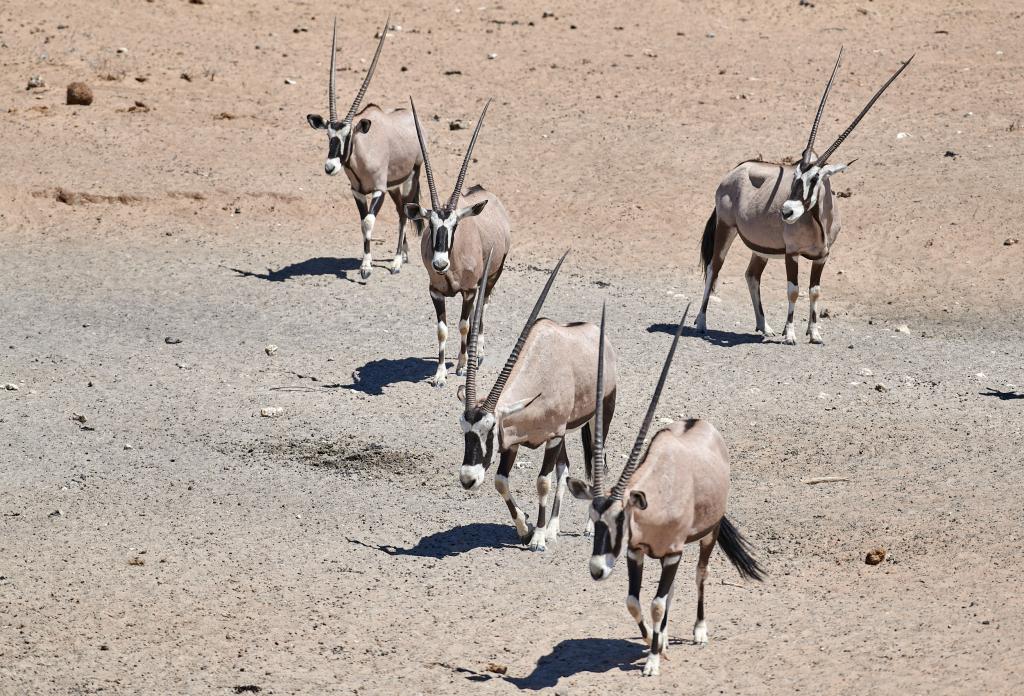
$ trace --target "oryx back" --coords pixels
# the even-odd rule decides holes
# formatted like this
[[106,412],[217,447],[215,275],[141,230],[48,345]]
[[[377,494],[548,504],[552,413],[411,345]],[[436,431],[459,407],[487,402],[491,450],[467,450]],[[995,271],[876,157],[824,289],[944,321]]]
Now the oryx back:
[[730,469],[725,441],[710,422],[695,419],[674,423],[656,434],[642,463],[630,479],[626,489],[626,500],[634,490],[643,492],[647,500],[646,510],[632,505],[628,523],[631,548],[642,548],[647,555],[661,558],[682,552],[684,546],[706,536],[720,521],[726,513]]
[[[594,397],[596,382],[594,366],[597,362],[600,330],[592,323],[575,323],[564,325],[542,317],[534,325],[497,404],[499,441],[504,448],[519,444],[535,447],[555,437],[564,437],[566,431],[581,427],[593,417],[595,408]],[[605,400],[614,402],[616,391],[616,352],[606,337],[605,344]],[[531,402],[525,408],[506,415],[501,415],[525,402]]]
[[422,163],[421,157],[411,112],[403,108],[386,111],[374,104],[369,104],[353,118],[354,130],[350,146],[351,152],[346,169],[353,189],[366,193],[394,188],[405,182]]

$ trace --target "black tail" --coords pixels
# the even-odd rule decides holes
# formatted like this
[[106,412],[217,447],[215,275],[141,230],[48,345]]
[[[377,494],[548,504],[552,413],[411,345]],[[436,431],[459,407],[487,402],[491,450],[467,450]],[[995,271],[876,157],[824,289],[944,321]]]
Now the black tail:
[[754,558],[750,555],[751,547],[749,543],[736,528],[728,518],[723,516],[720,523],[718,542],[719,546],[743,578],[763,581],[765,572]]
[[714,209],[706,224],[702,239],[700,252],[702,269],[706,279],[707,270],[712,258],[714,252],[715,236],[717,225],[717,210]]

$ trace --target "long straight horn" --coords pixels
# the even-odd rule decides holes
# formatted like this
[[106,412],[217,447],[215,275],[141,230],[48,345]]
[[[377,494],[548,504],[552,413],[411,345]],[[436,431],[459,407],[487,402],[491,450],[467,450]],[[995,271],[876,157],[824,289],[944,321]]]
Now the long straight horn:
[[367,90],[373,75],[385,41],[390,23],[390,15],[389,15],[381,32],[380,40],[364,80],[344,120],[345,123],[351,123],[354,116],[358,110]]
[[815,163],[815,166],[823,166],[831,155],[842,143],[850,134],[882,94],[889,86],[909,65],[915,56],[913,54],[879,89],[849,126],[823,154]]
[[603,302],[600,328],[598,358],[596,396],[592,456],[592,494],[595,498],[605,495],[604,466],[604,443],[603,420],[604,388],[604,363],[605,341],[606,306]]
[[410,95],[410,102],[413,114],[415,126],[420,147],[424,162],[424,167],[431,199],[432,210],[440,211],[440,205],[430,163],[425,140],[412,98]]
[[337,20],[335,16],[332,37],[332,42],[330,62],[329,93],[329,119],[332,125],[337,122],[336,93],[336,38]]
[[629,480],[638,466],[643,446],[645,440],[655,413],[656,408],[666,381],[678,342],[690,308],[689,302],[682,319],[678,326],[669,352],[667,356],[656,388],[644,420],[624,469],[610,496],[613,499],[621,500]]
[[807,146],[802,156],[802,163],[806,166],[811,165],[811,160],[813,148],[816,138],[817,132],[824,108],[840,64],[843,52],[843,47],[841,46],[835,65],[820,101],[814,121],[811,130]]
[[488,99],[477,122],[456,182],[454,190],[448,202],[447,208],[450,210],[454,209],[462,192],[462,189],[475,144],[489,106],[492,100]]
[[475,301],[470,319],[470,323],[468,339],[465,390],[465,410],[467,414],[476,406],[477,378],[477,363],[478,341],[483,311],[486,286],[489,276],[491,264],[492,251],[489,251],[485,262],[483,274],[478,284]]
[[484,410],[493,413],[496,407],[497,402],[524,345],[530,331],[538,316],[553,283],[569,251],[568,249],[560,259],[551,273],[515,345],[491,390],[484,404]]

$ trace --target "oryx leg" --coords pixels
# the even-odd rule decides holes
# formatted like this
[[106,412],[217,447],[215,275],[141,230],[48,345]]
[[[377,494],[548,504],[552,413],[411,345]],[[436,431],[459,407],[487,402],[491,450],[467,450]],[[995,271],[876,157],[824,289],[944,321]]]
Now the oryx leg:
[[735,227],[727,227],[719,223],[716,229],[714,248],[710,262],[705,270],[705,285],[703,298],[700,310],[695,321],[695,327],[702,333],[706,332],[706,314],[709,301],[713,290],[717,287],[718,277],[732,243],[738,231]]
[[[593,418],[582,427],[582,440],[584,452],[584,468],[586,479],[589,483],[593,481],[593,426],[594,420]],[[583,536],[586,538],[592,538],[594,530],[594,523],[588,514]]]
[[546,547],[549,496],[551,492],[552,473],[564,447],[564,437],[554,437],[546,443],[542,466],[536,484],[538,499],[538,515],[535,529],[529,544],[530,549],[534,551],[545,551]]
[[808,294],[810,307],[807,334],[810,338],[810,342],[816,344],[824,344],[817,326],[818,313],[817,312],[817,303],[821,296],[820,283],[821,275],[824,269],[825,261],[814,261],[812,264]]
[[560,510],[561,504],[566,487],[567,478],[569,466],[569,461],[567,455],[567,448],[563,440],[560,454],[555,469],[556,492],[552,506],[551,519],[547,522],[545,536],[548,541],[554,540],[557,541],[557,537],[560,532]]
[[718,526],[699,541],[699,555],[696,573],[697,597],[697,616],[693,631],[693,640],[695,644],[707,644],[708,637],[704,614],[704,587],[707,574],[707,566],[718,536]]
[[398,239],[395,255],[390,268],[392,274],[399,273],[404,262],[408,262],[408,245],[405,227],[408,221],[405,211],[405,203],[418,203],[418,194],[414,199],[413,192],[417,185],[416,171],[398,186],[388,191],[396,207],[399,216]]
[[638,625],[642,638],[647,645],[651,645],[651,627],[644,616],[639,598],[643,575],[644,555],[642,550],[627,549],[628,592],[626,602],[627,610]]
[[373,229],[376,217],[379,212],[384,200],[384,190],[375,190],[367,194],[363,194],[353,189],[353,193],[361,219],[361,227],[363,238],[363,247],[364,251],[360,271],[361,278],[365,280],[369,278],[371,274],[372,258],[370,250]]
[[519,446],[514,446],[508,450],[501,452],[499,467],[495,477],[495,487],[499,494],[505,502],[513,519],[521,543],[528,544],[534,531],[533,525],[528,523],[526,515],[518,505],[511,493],[509,481],[509,475],[514,463]]
[[470,317],[473,308],[476,292],[471,293],[464,293],[462,296],[462,306],[459,325],[460,339],[460,349],[457,360],[456,369],[456,375],[463,376],[466,374],[468,338],[470,323]]
[[487,311],[488,310],[492,292],[495,285],[503,270],[503,265],[497,271],[485,285],[484,306],[481,314],[480,331],[477,343],[477,364],[482,365],[484,361],[485,352],[484,348],[485,344],[485,333],[484,324]]
[[798,260],[796,255],[786,255],[785,260],[787,279],[788,313],[784,333],[784,338],[783,342],[788,345],[795,345],[796,341],[794,326],[794,316],[796,303],[799,297],[799,293],[798,278],[799,274],[798,265]]
[[435,310],[437,321],[438,363],[434,377],[428,381],[435,387],[443,387],[446,382],[447,367],[446,366],[445,351],[448,334],[446,319],[446,306],[445,297],[431,290],[430,294]]
[[767,324],[761,300],[760,286],[762,274],[767,264],[768,259],[754,252],[745,273],[745,277],[750,294],[754,312],[756,325],[755,331],[765,336],[774,336],[775,334]]
[[643,670],[643,676],[657,676],[660,670],[660,655],[668,644],[666,628],[667,630],[668,612],[674,587],[674,582],[681,555],[675,554],[662,559],[662,571],[655,597],[651,605],[651,621],[653,629],[650,652]]

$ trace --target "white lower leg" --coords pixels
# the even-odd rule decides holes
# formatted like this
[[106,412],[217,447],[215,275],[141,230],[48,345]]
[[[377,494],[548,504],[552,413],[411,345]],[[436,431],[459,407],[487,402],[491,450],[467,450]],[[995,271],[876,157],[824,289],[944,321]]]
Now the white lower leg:
[[787,321],[784,332],[784,343],[790,345],[795,345],[796,342],[794,324],[795,306],[799,296],[799,288],[796,283],[788,282],[787,287],[787,292],[789,304],[788,309]]
[[760,279],[754,276],[747,275],[746,279],[755,315],[756,326],[755,330],[766,336],[773,336],[774,333],[767,324],[763,311],[760,292]]
[[[531,532],[524,514],[516,505],[513,521],[518,534],[521,538],[526,536]],[[507,505],[511,497],[508,478],[503,475],[495,475],[495,488]]]
[[[368,245],[372,239],[372,233],[375,222],[375,214],[367,214],[362,220],[361,225],[362,233],[365,244]],[[372,258],[369,252],[365,250],[360,270],[364,273],[368,273],[371,269]],[[364,247],[368,250],[368,246]]]
[[546,539],[556,539],[560,531],[560,510],[566,486],[568,468],[563,462],[559,462],[556,466],[556,489],[552,511],[552,516],[547,525]]
[[810,343],[823,343],[817,324],[817,303],[820,298],[821,294],[820,286],[815,285],[809,289],[809,302],[810,306],[807,333],[810,337]]
[[439,352],[439,361],[433,382],[436,386],[440,386],[444,384],[446,380],[446,374],[447,372],[444,358],[444,354],[448,333],[446,323],[440,320],[437,325],[437,336]]
[[[466,367],[468,358],[467,353],[460,348],[460,353],[457,361],[456,372],[457,376],[464,376],[466,372]],[[460,346],[466,346],[467,339],[470,325],[469,320],[460,320],[459,328],[461,339]]]
[[[538,476],[537,483],[537,489],[539,504],[542,513],[546,518],[551,487],[552,477],[550,473],[543,476]],[[546,527],[547,519],[543,520],[546,526],[541,526],[541,520],[539,516],[537,526],[529,545],[532,550],[542,551],[546,550],[547,529]]]

